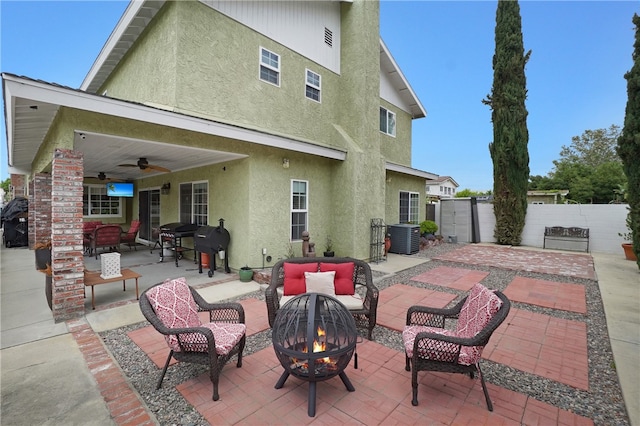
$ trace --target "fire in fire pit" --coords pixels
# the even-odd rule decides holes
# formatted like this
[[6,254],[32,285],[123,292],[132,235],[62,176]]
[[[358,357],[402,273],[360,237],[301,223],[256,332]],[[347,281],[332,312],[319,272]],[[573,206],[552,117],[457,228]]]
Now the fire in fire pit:
[[326,380],[338,375],[349,392],[355,390],[344,371],[355,351],[357,335],[355,322],[352,315],[344,305],[331,296],[315,293],[305,293],[290,300],[278,311],[272,330],[273,346],[277,357],[284,368],[284,372],[275,386],[279,390],[290,375],[309,382],[308,407],[308,416],[315,417],[316,397],[316,382]]

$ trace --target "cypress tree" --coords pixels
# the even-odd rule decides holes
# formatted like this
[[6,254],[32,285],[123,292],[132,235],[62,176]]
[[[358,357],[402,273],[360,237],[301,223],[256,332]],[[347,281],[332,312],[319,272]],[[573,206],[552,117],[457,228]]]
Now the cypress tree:
[[635,13],[631,21],[636,26],[632,69],[623,76],[627,81],[627,93],[628,97],[625,112],[624,126],[621,135],[618,139],[617,151],[623,163],[623,168],[628,180],[627,198],[629,205],[629,214],[631,226],[633,249],[638,259],[638,265],[640,269],[640,17]]
[[494,74],[492,91],[483,102],[491,107],[492,112],[493,134],[493,142],[489,144],[489,150],[493,161],[494,193],[494,212],[496,219],[494,236],[498,244],[517,245],[521,244],[521,235],[524,227],[527,205],[527,191],[529,175],[528,132],[526,121],[528,113],[525,106],[525,101],[527,96],[525,70],[531,51],[524,53],[519,3],[512,0],[499,0],[497,6],[495,36],[495,52],[493,58],[493,66]]

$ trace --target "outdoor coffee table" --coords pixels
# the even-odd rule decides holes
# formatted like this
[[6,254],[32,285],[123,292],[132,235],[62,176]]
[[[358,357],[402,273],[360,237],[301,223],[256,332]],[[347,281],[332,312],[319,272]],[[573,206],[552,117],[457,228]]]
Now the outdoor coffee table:
[[123,291],[126,291],[126,280],[131,279],[135,279],[136,291],[136,300],[139,300],[138,280],[142,275],[130,269],[121,269],[121,277],[105,278],[100,277],[100,271],[84,271],[84,282],[85,286],[91,286],[91,297],[92,309],[95,310],[95,300],[94,287],[97,285],[122,281],[123,285]]

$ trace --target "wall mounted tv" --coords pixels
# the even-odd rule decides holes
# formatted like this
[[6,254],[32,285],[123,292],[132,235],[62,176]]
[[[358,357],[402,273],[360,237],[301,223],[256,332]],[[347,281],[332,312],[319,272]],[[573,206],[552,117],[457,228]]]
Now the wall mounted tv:
[[106,183],[107,195],[113,197],[134,197],[134,188],[133,183],[125,182],[120,183],[116,183],[112,182],[112,183]]

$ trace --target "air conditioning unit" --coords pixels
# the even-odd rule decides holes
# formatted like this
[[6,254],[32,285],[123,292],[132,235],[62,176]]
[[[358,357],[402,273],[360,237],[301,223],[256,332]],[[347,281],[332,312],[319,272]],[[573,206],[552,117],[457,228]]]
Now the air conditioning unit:
[[414,254],[419,252],[420,236],[420,229],[419,225],[407,224],[388,225],[388,233],[390,234],[391,246],[388,252],[400,254]]

